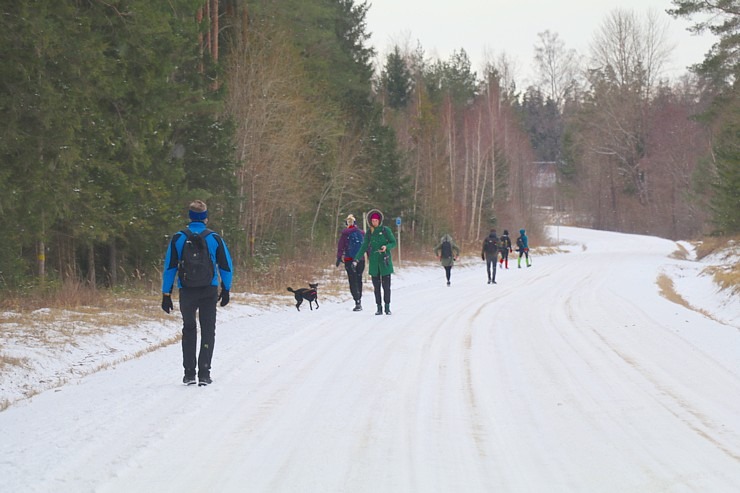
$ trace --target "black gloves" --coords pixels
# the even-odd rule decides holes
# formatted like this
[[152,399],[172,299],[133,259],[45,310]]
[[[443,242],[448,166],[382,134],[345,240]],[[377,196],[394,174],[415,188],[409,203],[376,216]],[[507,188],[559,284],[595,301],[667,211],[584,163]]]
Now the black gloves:
[[338,266],[342,263],[340,258],[337,258],[336,263],[336,267],[340,267]]
[[229,302],[229,295],[230,293],[228,289],[222,288],[218,298],[221,302],[220,301],[220,306],[226,306]]
[[163,294],[161,307],[168,315],[173,308],[173,305],[172,300],[170,294]]

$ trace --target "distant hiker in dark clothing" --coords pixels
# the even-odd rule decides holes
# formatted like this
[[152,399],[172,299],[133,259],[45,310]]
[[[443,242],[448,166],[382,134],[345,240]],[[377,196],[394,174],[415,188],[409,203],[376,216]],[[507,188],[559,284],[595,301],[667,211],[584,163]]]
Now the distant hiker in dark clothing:
[[[232,279],[232,260],[225,242],[216,232],[206,228],[208,213],[206,204],[198,199],[190,203],[189,216],[191,221],[187,227],[173,235],[169,244],[165,258],[162,287],[162,309],[168,314],[173,308],[171,295],[176,277],[179,290],[180,311],[183,319],[182,346],[184,374],[183,383],[189,386],[196,383],[196,368],[199,385],[204,386],[212,383],[210,373],[215,337],[217,301],[222,306],[228,305]],[[196,312],[200,321],[201,333],[201,341],[199,354],[196,359],[197,335]],[[220,277],[221,292],[218,291]]]
[[531,268],[531,261],[529,255],[528,238],[525,233],[525,229],[520,229],[520,236],[516,239],[517,249],[519,254],[518,259],[518,268],[521,268],[521,261],[523,255],[526,259],[526,266]]
[[482,260],[486,261],[488,280],[488,284],[496,284],[496,270],[498,258],[499,240],[495,229],[492,229],[487,237],[483,241],[481,256]]
[[460,250],[454,241],[454,240],[449,234],[445,234],[441,239],[439,244],[434,248],[434,252],[440,261],[445,270],[445,273],[447,282],[447,286],[450,286],[451,270],[455,261],[459,258]]
[[397,246],[396,238],[389,227],[382,225],[383,215],[379,210],[372,210],[367,214],[371,225],[366,233],[362,244],[355,257],[354,263],[367,252],[368,256],[368,272],[372,279],[377,307],[376,315],[383,315],[383,304],[387,315],[391,314],[390,306],[391,298],[391,275],[394,271],[390,250]]
[[508,270],[508,259],[509,253],[513,253],[511,240],[509,236],[508,230],[504,230],[503,235],[499,238],[500,242],[500,247],[499,251],[501,255],[500,261],[500,265]]
[[[353,311],[361,311],[362,285],[362,275],[365,268],[365,261],[364,256],[357,259],[357,254],[363,242],[365,236],[364,231],[355,225],[355,217],[350,213],[345,220],[347,227],[342,231],[338,241],[336,267],[343,263],[348,276],[349,287],[355,304]],[[356,263],[352,262],[356,259]]]

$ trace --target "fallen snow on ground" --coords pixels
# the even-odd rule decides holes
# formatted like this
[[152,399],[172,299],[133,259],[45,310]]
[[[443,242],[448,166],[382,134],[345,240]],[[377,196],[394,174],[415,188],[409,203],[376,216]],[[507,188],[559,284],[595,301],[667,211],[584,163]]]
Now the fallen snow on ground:
[[[659,238],[559,227],[560,254],[533,257],[533,267],[499,271],[496,285],[486,285],[485,265],[472,255],[453,268],[452,287],[446,287],[442,267],[399,267],[393,278],[393,316],[375,316],[370,282],[365,284],[364,312],[353,313],[350,296],[320,297],[320,310],[295,310],[292,298],[262,300],[249,294],[235,295],[231,304],[220,311],[210,388],[182,387],[178,315],[117,329],[115,322],[97,332],[60,314],[41,312],[56,340],[41,345],[39,334],[26,334],[6,312],[0,334],[2,356],[24,362],[24,366],[0,373],[0,401],[12,402],[0,415],[0,477],[3,491],[44,492],[405,492],[625,492],[740,491],[740,299],[715,286],[705,270],[728,259],[682,260],[673,255],[679,244]],[[666,274],[693,310],[661,298],[656,280]]]

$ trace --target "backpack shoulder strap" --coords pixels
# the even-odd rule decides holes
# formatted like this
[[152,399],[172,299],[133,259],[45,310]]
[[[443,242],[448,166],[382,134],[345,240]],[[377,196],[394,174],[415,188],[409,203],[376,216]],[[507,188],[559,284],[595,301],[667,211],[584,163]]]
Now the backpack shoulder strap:
[[[185,228],[180,232],[183,233],[187,238],[191,238],[194,236],[196,236],[196,234],[192,232],[189,228]],[[216,232],[212,230],[207,228],[200,233],[198,233],[198,235],[204,238]]]

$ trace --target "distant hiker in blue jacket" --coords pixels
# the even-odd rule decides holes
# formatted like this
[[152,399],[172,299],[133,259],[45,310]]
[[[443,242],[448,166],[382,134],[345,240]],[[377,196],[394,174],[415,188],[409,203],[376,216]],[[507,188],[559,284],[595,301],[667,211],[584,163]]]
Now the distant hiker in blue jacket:
[[518,268],[521,268],[521,261],[523,255],[526,259],[526,266],[531,268],[531,261],[529,255],[528,238],[526,234],[525,229],[520,229],[520,236],[516,239],[517,249],[519,254],[518,259]]
[[[348,276],[349,287],[355,304],[353,311],[361,311],[362,285],[362,275],[365,268],[365,261],[364,256],[357,258],[357,254],[363,242],[365,234],[363,230],[356,226],[356,218],[350,213],[346,219],[346,228],[342,231],[338,241],[337,250],[336,267],[343,263]],[[352,262],[356,259],[356,263]]]
[[[215,232],[206,228],[208,220],[208,212],[206,204],[200,200],[195,200],[190,204],[189,211],[190,222],[186,228],[174,234],[171,239],[165,257],[162,287],[162,309],[168,314],[173,308],[171,295],[176,277],[179,290],[180,311],[183,319],[182,344],[184,374],[183,383],[187,385],[196,384],[196,370],[200,387],[212,383],[210,372],[214,345],[217,303],[219,299],[222,307],[228,304],[232,280],[232,260],[226,244],[222,238]],[[201,341],[199,354],[196,359],[197,334],[196,311],[201,329]],[[221,292],[218,291],[220,277]]]

